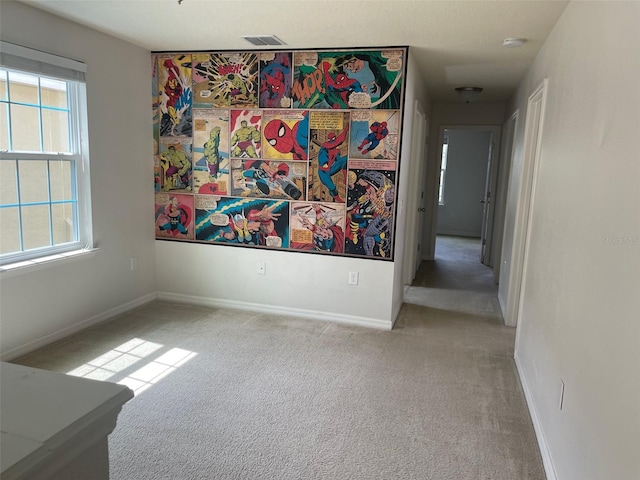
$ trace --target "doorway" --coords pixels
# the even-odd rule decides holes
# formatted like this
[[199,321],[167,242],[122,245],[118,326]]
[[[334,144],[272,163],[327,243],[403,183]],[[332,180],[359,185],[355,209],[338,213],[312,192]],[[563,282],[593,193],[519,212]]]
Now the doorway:
[[440,235],[477,238],[480,243],[478,261],[492,268],[494,255],[491,247],[494,236],[494,215],[495,207],[493,199],[497,186],[499,151],[501,127],[497,126],[440,126],[440,180],[438,192],[438,203],[436,225],[436,235]]

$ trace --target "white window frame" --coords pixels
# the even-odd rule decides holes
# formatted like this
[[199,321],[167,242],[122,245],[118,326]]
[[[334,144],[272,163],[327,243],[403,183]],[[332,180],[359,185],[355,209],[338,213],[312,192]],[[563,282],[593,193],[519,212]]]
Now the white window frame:
[[[70,162],[71,180],[74,193],[75,206],[74,211],[74,240],[65,243],[4,254],[0,254],[0,269],[4,271],[12,268],[32,265],[53,260],[73,257],[79,253],[93,251],[93,235],[91,211],[86,85],[84,78],[86,71],[86,65],[80,62],[5,42],[0,42],[0,67],[5,70],[66,82],[69,113],[69,138],[71,152],[30,152],[10,150],[0,151],[0,161],[27,161],[32,160],[47,161],[65,160]],[[57,203],[49,196],[48,201],[42,203],[50,206]],[[22,226],[19,226],[21,241],[21,249],[23,249],[23,237]],[[51,225],[49,224],[51,243],[53,243]],[[15,180],[19,189],[19,179]],[[18,207],[21,200],[18,196]],[[9,130],[12,125],[8,122]]]
[[445,190],[446,170],[447,166],[448,146],[448,141],[446,141],[441,144],[441,152],[440,173],[440,177],[438,197],[438,202],[440,206],[445,205],[445,200],[444,196]]

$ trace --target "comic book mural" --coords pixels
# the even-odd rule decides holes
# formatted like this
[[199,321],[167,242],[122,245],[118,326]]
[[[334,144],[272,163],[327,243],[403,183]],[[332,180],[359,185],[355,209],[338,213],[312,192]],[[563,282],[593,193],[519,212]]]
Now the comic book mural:
[[152,99],[155,208],[155,226],[157,239],[389,260],[393,260],[397,187],[407,47],[378,49],[157,53],[153,55]]

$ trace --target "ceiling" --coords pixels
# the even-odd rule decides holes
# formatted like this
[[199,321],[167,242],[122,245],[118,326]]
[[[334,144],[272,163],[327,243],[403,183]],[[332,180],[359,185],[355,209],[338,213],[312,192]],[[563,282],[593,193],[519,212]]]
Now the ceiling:
[[[480,102],[500,102],[509,98],[568,3],[568,0],[518,0],[498,1],[476,0],[467,1],[449,0],[366,0],[183,0],[180,5],[177,0],[20,0],[25,3],[88,26],[153,51],[226,50],[251,50],[256,48],[240,37],[248,35],[275,35],[287,43],[286,49],[310,48],[410,46],[415,59],[426,82],[430,97],[436,101],[458,101],[453,88],[463,86],[479,86],[483,88]],[[509,37],[523,37],[528,41],[520,48],[504,48],[501,41]]]

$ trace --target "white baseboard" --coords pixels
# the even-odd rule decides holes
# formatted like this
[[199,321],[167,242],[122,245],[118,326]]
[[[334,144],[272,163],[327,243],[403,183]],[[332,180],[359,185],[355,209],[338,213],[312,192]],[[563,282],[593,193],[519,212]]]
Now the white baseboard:
[[522,385],[526,401],[530,414],[541,454],[543,462],[543,466],[546,474],[547,480],[558,480],[550,452],[535,405],[532,392],[525,376],[523,367],[516,351],[514,357],[521,384]]
[[453,230],[455,231],[438,231],[436,235],[449,236],[465,237],[474,238],[480,239],[480,232],[462,231],[457,231]]
[[155,292],[138,298],[85,320],[44,336],[40,338],[5,352],[0,355],[0,360],[5,361],[14,359],[47,345],[67,337],[82,330],[97,324],[108,320],[120,314],[152,301],[158,297]]
[[383,320],[311,310],[269,305],[205,297],[194,296],[167,292],[158,292],[157,295],[158,300],[197,305],[241,310],[262,313],[277,314],[319,320],[348,325],[353,325],[386,330],[392,330],[392,322]]

